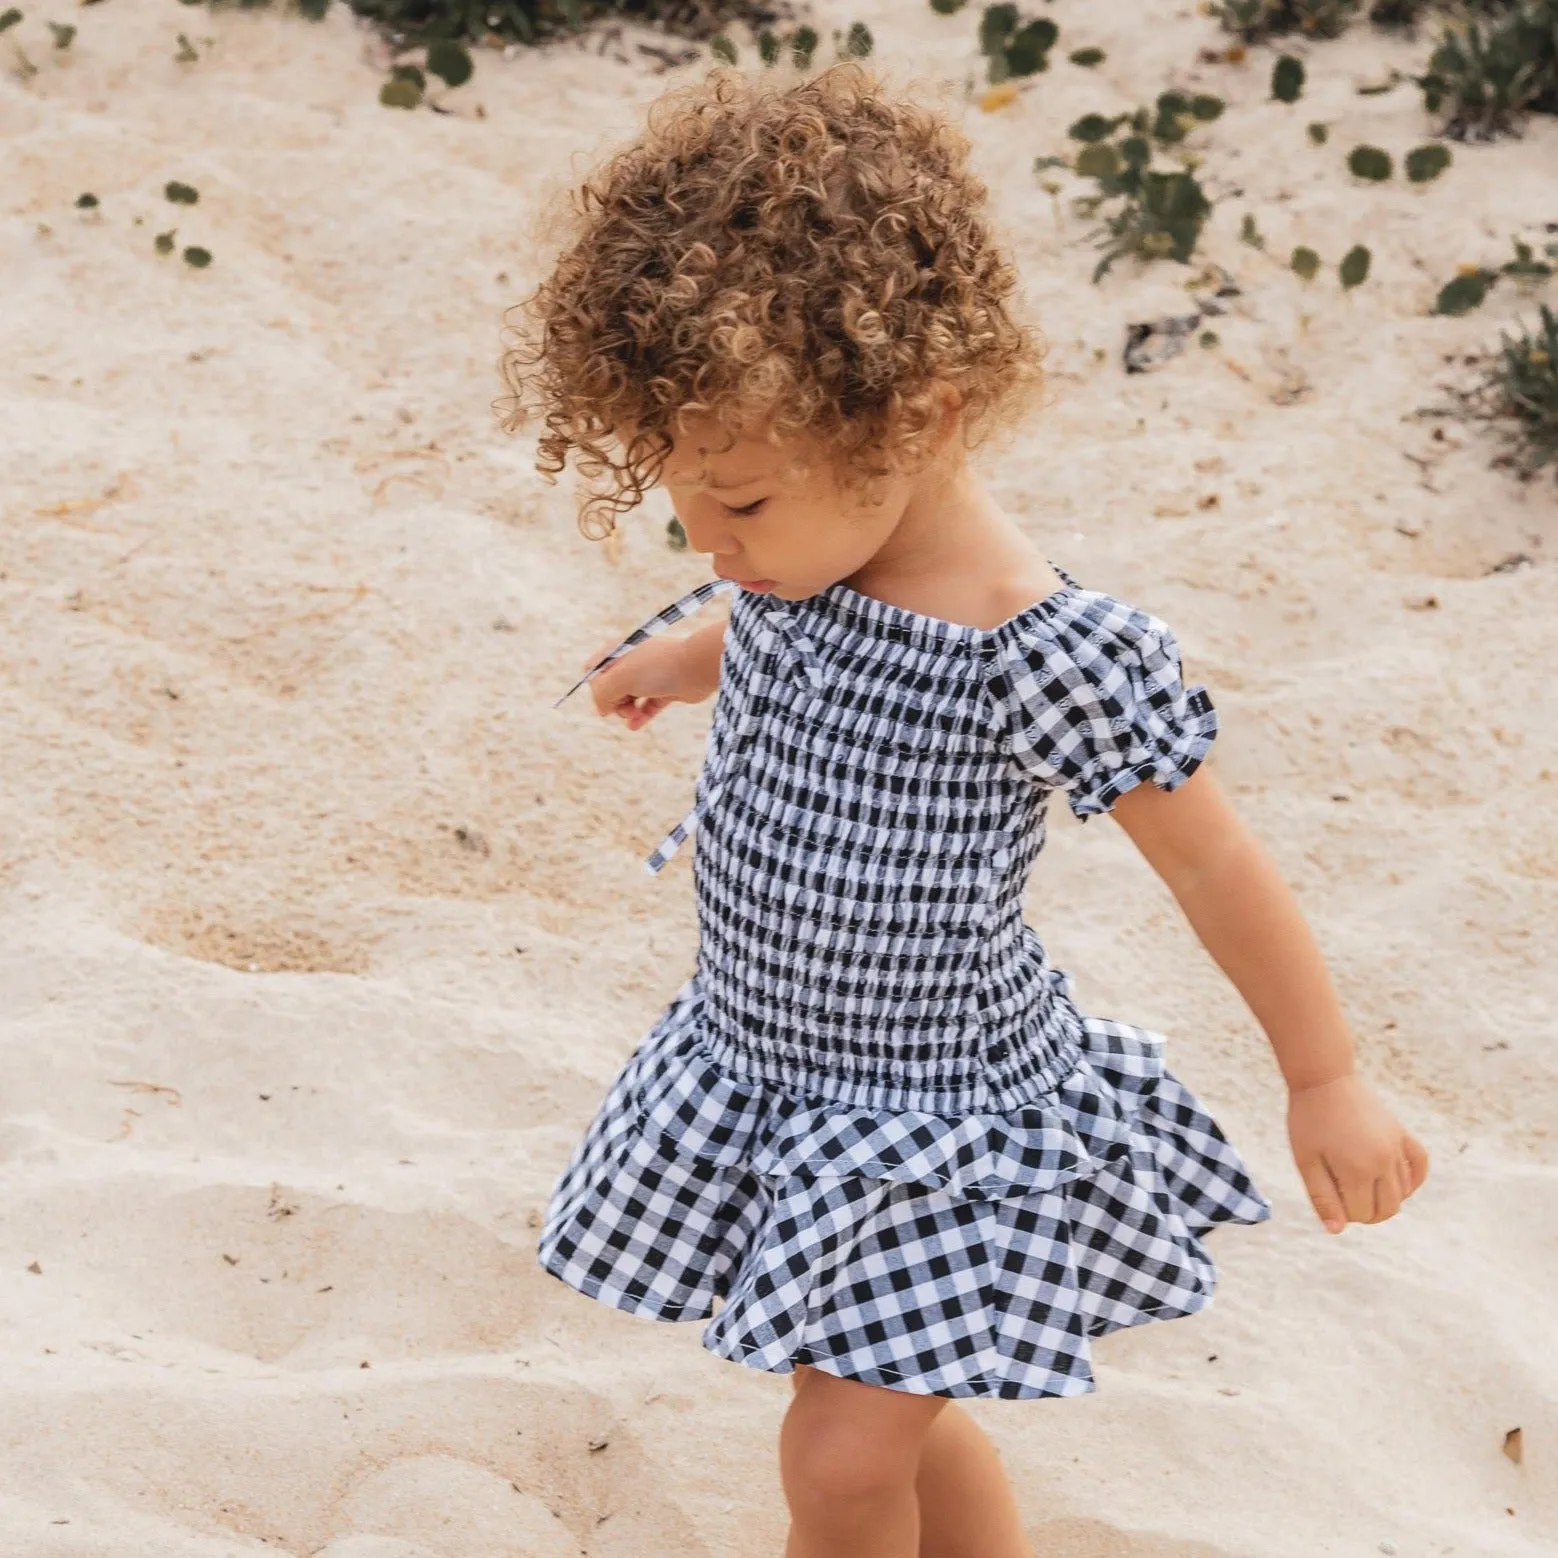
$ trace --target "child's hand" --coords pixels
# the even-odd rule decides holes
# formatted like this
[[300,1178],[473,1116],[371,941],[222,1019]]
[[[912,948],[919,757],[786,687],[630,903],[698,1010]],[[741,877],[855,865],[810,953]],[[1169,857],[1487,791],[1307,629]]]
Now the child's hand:
[[[687,653],[688,638],[659,637],[643,642],[603,669],[590,684],[595,710],[600,715],[616,714],[626,721],[630,729],[639,730],[673,701],[697,702],[708,696],[711,689],[700,682],[699,668]],[[584,661],[585,669],[596,664],[620,640],[611,640]]]
[[1375,1223],[1390,1219],[1426,1179],[1429,1159],[1423,1146],[1405,1129],[1361,1078],[1351,1073],[1325,1083],[1297,1089],[1289,1093],[1288,1130],[1294,1157],[1316,1212],[1330,1233],[1340,1233],[1348,1222]]

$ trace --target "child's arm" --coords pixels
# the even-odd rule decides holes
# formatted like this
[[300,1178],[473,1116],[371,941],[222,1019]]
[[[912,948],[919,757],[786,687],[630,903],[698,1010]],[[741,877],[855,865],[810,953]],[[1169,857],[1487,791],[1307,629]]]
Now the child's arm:
[[[720,619],[682,637],[663,636],[645,641],[602,670],[590,683],[595,710],[599,715],[618,714],[634,730],[642,728],[671,701],[702,702],[718,689],[726,619]],[[614,642],[602,646],[584,662],[591,667],[614,647]]]
[[1290,890],[1204,765],[1173,793],[1144,783],[1120,798],[1113,813],[1177,900],[1201,941],[1238,990],[1267,1034],[1290,1094],[1288,1126],[1297,1165],[1318,1215],[1330,1230],[1338,1233],[1348,1220],[1374,1223],[1392,1216],[1427,1176],[1427,1154],[1356,1073],[1353,1040],[1318,948]]

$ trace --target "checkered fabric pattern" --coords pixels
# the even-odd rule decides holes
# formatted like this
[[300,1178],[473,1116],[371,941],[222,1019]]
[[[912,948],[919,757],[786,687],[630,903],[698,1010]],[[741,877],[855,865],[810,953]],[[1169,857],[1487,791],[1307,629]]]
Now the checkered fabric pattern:
[[[1182,685],[1176,641],[1158,619],[1065,578],[1063,588],[991,631],[959,626],[834,586],[800,603],[740,593],[727,628],[718,699],[692,812],[650,858],[656,870],[692,831],[700,939],[697,969],[623,1068],[560,1177],[548,1207],[538,1254],[543,1267],[583,1293],[649,1319],[704,1320],[703,1345],[722,1357],[783,1374],[799,1364],[913,1393],[1019,1399],[1093,1390],[1089,1339],[1124,1326],[1194,1313],[1212,1299],[1216,1274],[1201,1239],[1216,1224],[1263,1222],[1271,1209],[1213,1119],[1163,1064],[1163,1039],[1143,1029],[1080,1014],[1068,976],[1052,967],[1020,904],[1054,790],[1085,818],[1145,781],[1171,790],[1201,763],[1217,729],[1206,691]],[[620,651],[713,597],[706,585],[647,623]]]

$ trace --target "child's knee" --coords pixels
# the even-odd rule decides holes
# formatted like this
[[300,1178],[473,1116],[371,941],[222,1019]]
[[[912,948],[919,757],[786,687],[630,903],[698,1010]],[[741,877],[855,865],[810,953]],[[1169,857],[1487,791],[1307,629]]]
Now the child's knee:
[[804,1376],[798,1368],[792,1383],[795,1393],[781,1433],[781,1471],[789,1503],[846,1518],[851,1509],[864,1511],[894,1497],[913,1484],[922,1443],[943,1400],[905,1395],[834,1378],[806,1367]]
[[865,1511],[894,1496],[913,1478],[914,1459],[873,1436],[866,1425],[856,1421],[813,1419],[786,1432],[781,1455],[784,1489],[792,1509],[829,1512],[843,1518],[852,1510]]

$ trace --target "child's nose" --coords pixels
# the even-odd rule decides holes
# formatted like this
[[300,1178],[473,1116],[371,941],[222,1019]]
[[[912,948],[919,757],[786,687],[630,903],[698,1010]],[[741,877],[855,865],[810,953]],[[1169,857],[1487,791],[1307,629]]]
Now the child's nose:
[[706,515],[697,513],[692,505],[687,512],[679,512],[678,516],[691,549],[703,554],[728,555],[737,550],[730,529]]

